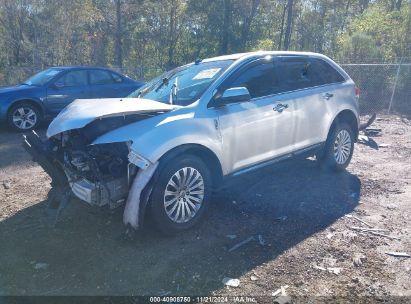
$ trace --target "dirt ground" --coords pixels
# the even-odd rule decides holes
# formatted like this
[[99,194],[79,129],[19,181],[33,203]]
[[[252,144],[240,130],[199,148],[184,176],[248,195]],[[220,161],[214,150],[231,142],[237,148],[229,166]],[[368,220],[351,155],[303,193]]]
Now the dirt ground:
[[[45,212],[49,178],[29,157],[21,146],[21,135],[0,129],[0,295],[225,295],[268,296],[267,304],[276,290],[287,285],[286,292],[291,298],[324,296],[333,299],[358,297],[366,302],[388,299],[411,299],[411,259],[386,255],[390,251],[411,253],[411,121],[397,116],[380,116],[371,127],[383,129],[380,135],[371,138],[383,147],[356,144],[353,160],[347,171],[337,174],[324,171],[311,159],[287,162],[229,181],[213,196],[213,202],[204,224],[189,232],[170,238],[159,236],[149,225],[132,241],[123,238],[122,210],[107,212],[89,207],[74,198],[63,212],[55,228],[48,228]],[[386,229],[378,232],[393,238],[353,229],[352,227],[368,227],[357,218],[375,228]],[[224,277],[240,279],[239,287],[226,287],[222,282]],[[253,240],[230,252],[232,247],[253,236]]]

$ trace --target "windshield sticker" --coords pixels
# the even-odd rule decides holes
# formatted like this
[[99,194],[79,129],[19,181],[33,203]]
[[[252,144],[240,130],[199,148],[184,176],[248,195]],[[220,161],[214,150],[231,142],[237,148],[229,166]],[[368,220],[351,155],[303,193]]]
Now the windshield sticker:
[[213,69],[209,69],[201,71],[196,75],[193,77],[193,81],[195,79],[207,79],[212,78],[222,69],[220,68],[211,68]]

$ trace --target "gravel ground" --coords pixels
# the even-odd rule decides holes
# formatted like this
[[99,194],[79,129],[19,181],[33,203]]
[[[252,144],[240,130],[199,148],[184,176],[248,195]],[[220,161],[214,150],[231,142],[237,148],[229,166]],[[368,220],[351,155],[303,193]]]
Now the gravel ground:
[[[335,300],[341,298],[367,302],[387,299],[411,300],[411,259],[386,255],[388,251],[411,253],[410,201],[411,197],[411,121],[397,116],[380,116],[372,127],[382,129],[381,135],[372,138],[381,148],[356,143],[353,160],[347,171],[336,174],[322,170],[310,159],[287,162],[226,182],[221,190],[215,194],[205,222],[196,229],[172,238],[166,238],[154,232],[150,224],[132,241],[123,239],[122,209],[111,213],[89,207],[74,198],[64,211],[55,228],[48,228],[45,215],[46,197],[50,188],[48,176],[29,157],[21,146],[21,135],[1,129],[0,135],[0,295],[221,295],[267,296],[256,301],[272,303],[271,294],[282,286],[288,285],[286,292],[291,298],[298,299],[304,296]],[[382,236],[354,229],[368,227],[358,218],[374,228],[385,229]],[[239,287],[226,287],[222,282],[224,276],[240,280]],[[229,250],[235,245],[252,237],[250,241],[235,250]]]

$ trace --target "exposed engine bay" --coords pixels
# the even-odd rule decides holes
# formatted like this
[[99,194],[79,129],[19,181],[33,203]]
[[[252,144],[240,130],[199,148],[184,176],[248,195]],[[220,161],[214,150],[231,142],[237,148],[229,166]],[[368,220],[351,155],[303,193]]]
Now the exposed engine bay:
[[[130,186],[139,169],[139,168],[128,160],[129,151],[129,142],[120,142],[92,145],[93,140],[109,131],[140,120],[154,116],[159,113],[143,113],[104,118],[95,120],[83,128],[65,131],[48,139],[41,139],[35,132],[25,137],[25,147],[52,178],[55,184],[54,178],[61,184],[64,178],[74,195],[91,205],[98,206],[107,206],[112,209],[120,206],[126,201]],[[52,177],[58,175],[57,179]]]

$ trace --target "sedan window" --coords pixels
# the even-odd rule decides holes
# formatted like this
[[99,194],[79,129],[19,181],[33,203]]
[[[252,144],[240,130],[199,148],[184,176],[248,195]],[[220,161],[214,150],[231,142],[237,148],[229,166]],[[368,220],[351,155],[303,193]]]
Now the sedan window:
[[101,70],[91,70],[90,73],[90,84],[95,85],[107,84],[111,84],[114,83],[114,80],[111,75],[112,74],[107,71]]
[[57,83],[61,84],[61,85],[66,87],[75,86],[80,86],[87,85],[87,72],[84,70],[80,70],[76,71],[71,71],[62,76],[61,78],[57,80]]
[[55,68],[51,68],[40,72],[23,82],[23,84],[36,86],[40,86],[44,85],[59,74],[62,70],[63,69]]

